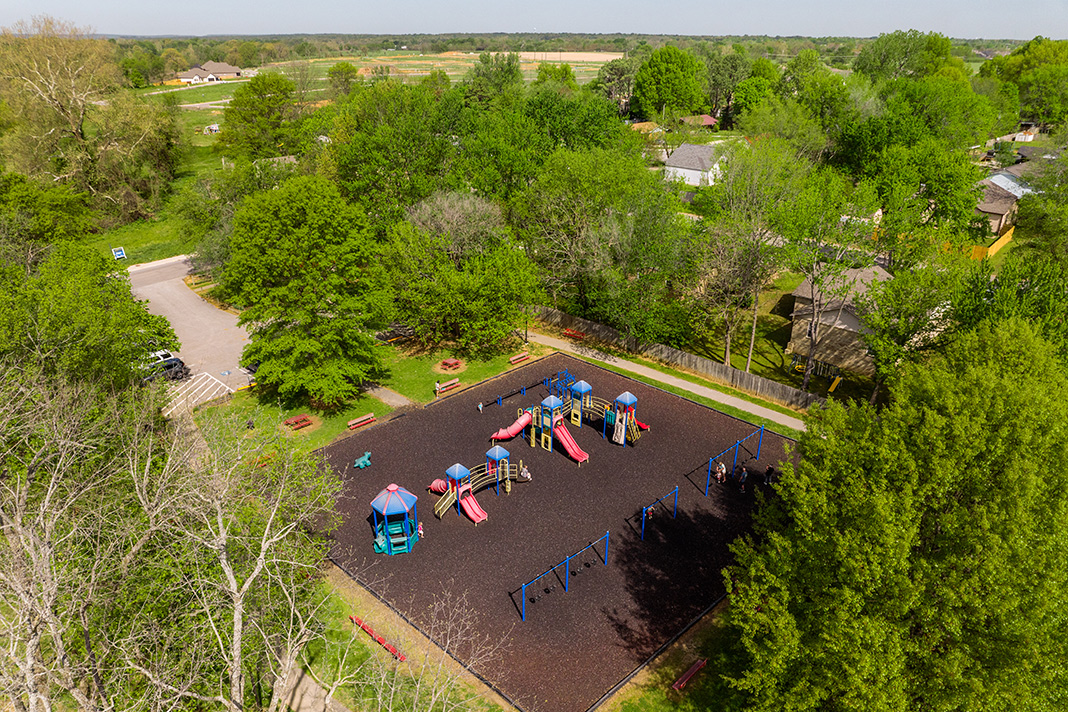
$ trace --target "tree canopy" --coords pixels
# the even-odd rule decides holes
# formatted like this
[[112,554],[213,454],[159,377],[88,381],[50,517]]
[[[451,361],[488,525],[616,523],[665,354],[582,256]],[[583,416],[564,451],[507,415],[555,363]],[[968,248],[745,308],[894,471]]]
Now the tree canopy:
[[667,45],[653,52],[638,70],[635,78],[633,99],[635,107],[639,114],[648,119],[654,119],[666,110],[681,113],[693,113],[703,109],[705,102],[702,90],[704,69],[700,62],[691,55],[671,45]]

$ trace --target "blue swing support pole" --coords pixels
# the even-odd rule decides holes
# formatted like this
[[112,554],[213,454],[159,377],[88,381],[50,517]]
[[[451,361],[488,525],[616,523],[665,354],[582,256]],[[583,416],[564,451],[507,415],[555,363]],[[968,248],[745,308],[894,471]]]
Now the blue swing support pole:
[[722,452],[710,458],[706,478],[706,484],[704,493],[707,498],[709,491],[711,478],[714,462],[720,458],[733,450],[733,458],[732,473],[736,471],[738,458],[738,453],[740,446],[754,436],[758,436],[758,442],[757,451],[755,457],[759,460],[761,452],[764,429],[763,425],[759,429],[727,448]]
[[571,559],[594,547],[603,540],[605,544],[605,548],[603,560],[604,565],[607,566],[608,562],[608,551],[610,531],[606,531],[605,535],[592,542],[578,551],[566,556],[563,561],[559,562],[525,583],[521,587],[521,594],[522,598],[521,609],[521,620],[526,622],[526,604],[527,600],[526,591],[528,587],[532,585],[545,576],[557,570],[561,566],[565,566],[564,581],[564,590],[565,594],[569,590],[568,583],[570,576],[569,564]]
[[644,542],[645,523],[651,512],[655,506],[672,495],[674,498],[672,513],[672,518],[675,519],[677,515],[677,503],[679,486],[677,484],[674,489],[663,496],[651,504],[642,508],[641,538]]

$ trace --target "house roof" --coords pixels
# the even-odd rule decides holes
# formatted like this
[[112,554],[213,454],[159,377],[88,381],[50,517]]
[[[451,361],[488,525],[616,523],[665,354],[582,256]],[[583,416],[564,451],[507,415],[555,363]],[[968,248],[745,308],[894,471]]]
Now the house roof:
[[1018,154],[1028,159],[1043,158],[1051,159],[1056,158],[1059,153],[1058,149],[1045,145],[1035,146],[1021,145],[1016,148]]
[[994,215],[1004,215],[1011,211],[1018,199],[1016,195],[991,180],[987,179],[979,182],[983,189],[983,195],[976,209],[981,212]]
[[213,61],[208,61],[203,63],[202,67],[212,73],[217,74],[229,73],[240,74],[242,69],[226,63]]
[[640,133],[647,134],[661,132],[662,128],[655,122],[651,121],[647,121],[643,122],[636,122],[630,125],[630,128]]
[[695,170],[702,172],[710,171],[718,161],[720,153],[714,144],[701,145],[684,143],[671,153],[666,162],[666,167]]
[[1029,193],[1034,191],[1016,176],[1008,172],[1003,171],[991,175],[988,180],[998,186],[1002,188],[1013,195],[1018,199]]
[[200,66],[194,66],[188,70],[178,73],[178,78],[183,79],[191,79],[195,77],[206,77],[211,75],[213,73]]
[[715,126],[718,120],[707,114],[702,114],[700,115],[688,116],[681,119],[684,122],[691,125],[702,126]]
[[[845,270],[837,283],[843,285],[853,283],[849,295],[845,300],[844,309],[850,312],[854,312],[853,300],[856,296],[866,294],[873,282],[890,280],[894,277],[880,266],[873,266]],[[812,282],[811,278],[806,278],[793,293],[794,298],[811,299]],[[824,304],[824,310],[836,310],[841,306],[843,299],[832,299]],[[811,304],[806,304],[795,309],[791,316],[809,314],[813,311]],[[820,290],[816,288],[815,295],[818,300],[822,296]]]

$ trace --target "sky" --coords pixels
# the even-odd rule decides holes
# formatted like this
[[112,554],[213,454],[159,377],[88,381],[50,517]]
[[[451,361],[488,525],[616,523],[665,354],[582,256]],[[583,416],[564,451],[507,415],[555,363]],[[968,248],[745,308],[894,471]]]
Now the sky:
[[1036,34],[1056,39],[1068,39],[1068,0],[1032,0],[1022,3],[987,0],[739,0],[530,0],[519,2],[500,0],[272,0],[220,2],[216,0],[5,0],[0,8],[0,27],[42,13],[109,35],[243,35],[332,33],[367,34],[529,32],[629,33],[692,35],[848,36],[866,37],[901,29],[933,30],[954,38],[1032,39]]

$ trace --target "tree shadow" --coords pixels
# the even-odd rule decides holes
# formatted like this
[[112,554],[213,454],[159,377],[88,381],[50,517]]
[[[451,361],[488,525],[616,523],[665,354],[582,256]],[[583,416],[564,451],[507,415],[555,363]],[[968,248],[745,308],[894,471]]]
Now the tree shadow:
[[631,603],[625,610],[602,608],[602,612],[614,628],[619,638],[619,645],[641,662],[725,592],[721,570],[731,562],[729,544],[749,526],[751,495],[721,492],[716,498],[720,502],[733,497],[729,513],[702,509],[695,511],[679,511],[674,519],[668,510],[657,509],[646,523],[644,542],[633,529],[622,530],[618,540],[613,538],[612,557],[624,574]]

